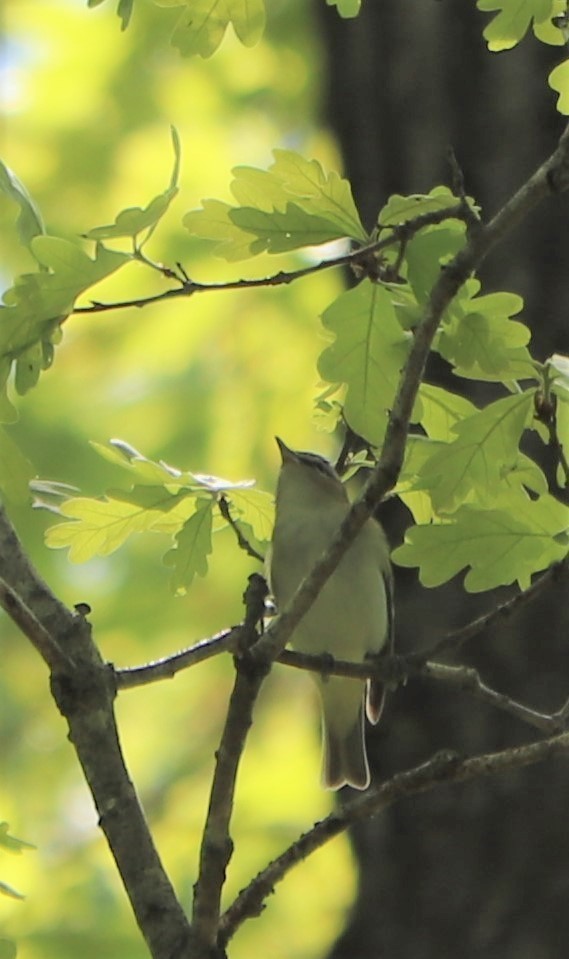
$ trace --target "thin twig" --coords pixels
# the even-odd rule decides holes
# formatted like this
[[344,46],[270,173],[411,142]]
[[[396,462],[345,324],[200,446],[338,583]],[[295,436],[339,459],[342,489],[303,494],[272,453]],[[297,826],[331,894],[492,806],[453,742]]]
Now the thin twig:
[[560,577],[569,573],[569,555],[562,560],[553,564],[525,590],[516,594],[511,598],[487,613],[480,616],[464,626],[447,634],[427,649],[410,654],[406,657],[407,661],[419,666],[445,652],[458,649],[465,643],[474,637],[491,628],[497,622],[506,619],[537,598]]
[[337,675],[353,678],[378,680],[387,684],[406,683],[408,679],[422,678],[456,687],[494,708],[513,716],[525,724],[549,734],[557,733],[566,729],[569,714],[569,703],[557,712],[546,714],[537,711],[486,685],[475,668],[463,666],[452,667],[445,664],[429,661],[416,665],[412,657],[395,657],[385,656],[372,663],[354,663],[335,660],[329,656],[310,656],[284,649],[276,661],[299,669],[319,672],[323,675]]
[[544,714],[532,709],[504,694],[500,693],[483,683],[477,670],[471,667],[453,667],[437,663],[428,662],[421,669],[421,675],[429,679],[454,686],[473,695],[481,701],[493,707],[514,717],[522,722],[550,735],[565,731],[566,723],[561,717],[561,711],[553,714]]
[[204,639],[183,650],[143,665],[128,668],[114,669],[117,689],[128,689],[174,677],[180,671],[212,657],[220,653],[235,649],[241,632],[241,627],[235,627],[220,632],[211,638]]
[[218,505],[221,514],[233,530],[236,536],[239,547],[247,553],[251,557],[263,563],[264,559],[263,555],[258,552],[249,542],[240,529],[238,524],[231,514],[229,502],[225,496],[221,494],[218,499]]
[[410,237],[427,226],[436,224],[450,218],[464,218],[463,205],[459,203],[444,209],[423,214],[402,224],[392,226],[390,234],[367,245],[338,256],[292,271],[282,271],[265,277],[206,284],[195,281],[186,276],[176,277],[180,283],[179,287],[148,297],[135,298],[125,301],[110,303],[92,302],[91,306],[74,308],[72,314],[96,313],[133,307],[140,308],[155,303],[181,297],[188,297],[194,294],[235,290],[265,288],[287,285],[300,279],[328,269],[363,263],[372,255],[399,243],[408,241]]

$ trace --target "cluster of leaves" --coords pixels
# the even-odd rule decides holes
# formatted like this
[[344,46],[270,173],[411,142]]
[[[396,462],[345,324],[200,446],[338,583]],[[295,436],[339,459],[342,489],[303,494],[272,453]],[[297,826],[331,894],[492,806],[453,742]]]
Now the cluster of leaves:
[[[265,0],[172,0],[153,0],[159,7],[182,8],[172,35],[172,43],[184,57],[198,55],[204,58],[210,57],[219,47],[230,24],[236,36],[246,46],[254,46],[263,35],[266,18]],[[554,46],[560,46],[567,42],[567,0],[477,0],[476,5],[482,13],[496,13],[483,31],[489,50],[498,52],[511,49],[519,43],[531,28],[538,41]],[[553,69],[549,77],[549,85],[559,94],[558,111],[569,115],[569,59]],[[330,6],[334,6],[342,18],[354,18],[361,10],[361,0],[324,0]],[[135,0],[118,0],[117,13],[123,30],[128,26],[133,12]],[[106,0],[86,0],[89,7],[99,6]]]
[[[410,438],[404,469],[397,490],[417,522],[394,557],[400,564],[419,566],[424,584],[436,585],[468,567],[466,587],[475,591],[517,581],[525,587],[533,573],[561,557],[567,549],[566,510],[549,494],[544,474],[519,448],[527,431],[534,430],[547,442],[549,431],[535,414],[537,399],[559,405],[558,428],[567,431],[568,382],[564,367],[555,359],[544,365],[534,363],[528,350],[529,330],[518,318],[523,302],[513,294],[480,295],[479,283],[473,278],[462,287],[445,314],[433,348],[449,363],[457,379],[457,394],[423,384],[413,413],[414,433]],[[339,240],[372,258],[356,261],[362,280],[327,307],[321,320],[334,341],[322,352],[317,368],[329,387],[320,403],[333,427],[340,417],[375,450],[381,446],[393,397],[409,346],[439,272],[464,244],[468,217],[460,214],[460,202],[476,217],[475,203],[438,186],[425,196],[393,196],[379,213],[375,231],[364,230],[347,180],[292,151],[276,150],[269,170],[236,167],[231,188],[234,205],[212,198],[184,216],[184,224],[192,235],[215,243],[215,252],[229,261],[246,259],[263,252],[278,254]],[[19,206],[19,236],[37,261],[37,271],[20,276],[5,294],[0,316],[0,413],[5,423],[16,417],[5,387],[14,366],[16,391],[26,393],[50,365],[63,324],[81,293],[133,259],[148,263],[141,250],[176,195],[180,161],[179,139],[173,130],[174,167],[168,188],[145,206],[122,210],[112,224],[92,229],[84,237],[96,242],[94,258],[71,241],[45,235],[41,214],[24,187],[7,167],[0,167],[0,188]],[[82,560],[117,549],[131,533],[149,529],[174,535],[176,548],[167,555],[176,591],[186,589],[195,574],[206,572],[213,532],[229,522],[219,505],[228,503],[234,520],[262,547],[270,535],[269,495],[244,485],[192,474],[150,461],[123,443],[101,452],[129,470],[136,483],[128,490],[110,491],[104,499],[71,498],[60,509],[67,522],[49,531],[48,544],[69,547],[71,559]],[[505,49],[518,43],[531,24],[540,40],[559,43],[562,33],[550,18],[564,15],[564,6],[556,0],[529,0],[514,5],[503,0],[477,0],[480,10],[499,11],[484,32],[491,49]],[[197,30],[210,53],[214,35],[218,44],[229,21],[247,43],[262,29],[262,3],[193,1],[183,15],[188,29]],[[0,485],[8,495],[23,495],[31,470],[5,432],[1,436]],[[503,395],[481,411],[459,395],[461,379],[499,384]],[[113,250],[104,243],[130,237],[132,252]],[[120,2],[119,11],[126,26],[133,2]],[[358,3],[338,3],[341,13],[357,12]],[[415,225],[402,241],[401,226]]]
[[[417,522],[393,557],[399,564],[420,567],[422,581],[429,586],[440,584],[468,566],[467,589],[481,590],[516,581],[527,587],[532,574],[564,556],[568,546],[566,508],[548,493],[546,479],[539,467],[519,450],[525,431],[534,429],[546,443],[549,435],[535,415],[536,396],[555,394],[562,412],[568,406],[567,380],[554,360],[544,366],[534,363],[528,350],[529,329],[515,317],[524,306],[520,297],[506,292],[481,296],[479,282],[468,280],[446,312],[434,347],[450,365],[458,378],[500,383],[507,394],[480,410],[460,395],[423,383],[413,416],[418,432],[410,438],[406,462],[397,490]],[[337,298],[323,314],[323,325],[335,338],[322,354],[318,366],[322,379],[340,387],[341,402],[330,403],[331,389],[325,395],[333,419],[341,417],[375,449],[382,445],[389,410],[411,339],[440,269],[464,245],[466,225],[455,217],[422,228],[407,244],[402,258],[394,246],[383,266],[398,260],[397,282],[378,282],[370,276]],[[231,260],[267,249],[275,252],[338,237],[340,229],[353,242],[371,244],[380,232],[452,207],[454,198],[446,187],[435,188],[428,196],[392,197],[379,215],[380,231],[365,237],[347,182],[323,172],[317,163],[280,153],[269,172],[236,170],[232,190],[241,207],[223,206],[223,220],[218,201],[205,201],[201,210],[185,216],[186,226],[218,242],[217,252]],[[258,208],[253,208],[253,185],[259,183]]]
[[[569,401],[568,380],[552,367],[535,364],[528,351],[529,329],[515,317],[523,307],[520,298],[510,293],[482,296],[475,278],[464,285],[445,315],[434,347],[460,377],[502,384],[507,394],[481,410],[460,396],[424,383],[413,416],[418,432],[410,438],[406,462],[397,490],[417,521],[394,558],[403,565],[418,565],[425,585],[437,585],[469,566],[466,587],[474,591],[516,581],[525,586],[533,573],[563,556],[567,546],[565,509],[548,493],[544,473],[519,450],[525,430],[546,431],[535,417],[536,395],[555,393],[563,410]],[[215,241],[218,253],[229,260],[248,258],[264,251],[277,253],[344,238],[363,248],[393,230],[393,243],[380,257],[385,276],[397,264],[397,277],[387,282],[368,275],[353,289],[342,294],[324,311],[323,324],[335,339],[321,354],[318,372],[332,387],[325,402],[374,448],[381,447],[391,403],[412,336],[439,270],[464,245],[466,225],[454,215],[419,229],[401,251],[396,243],[397,227],[456,207],[456,200],[445,186],[436,188],[427,196],[392,197],[378,216],[379,228],[370,235],[364,231],[347,181],[290,151],[275,151],[275,162],[268,171],[237,167],[231,189],[238,206],[207,199],[201,209],[185,214],[184,223],[193,234]],[[114,551],[132,533],[150,529],[175,536],[175,548],[167,554],[176,591],[186,590],[196,573],[205,574],[214,531],[228,524],[219,510],[220,496],[227,499],[245,535],[262,545],[270,536],[271,514],[269,494],[215,478],[198,476],[152,462],[123,444],[101,452],[129,470],[137,482],[127,491],[110,491],[103,500],[74,498],[60,508],[67,521],[48,532],[49,546],[70,548],[70,558],[79,561]],[[131,255],[108,249],[101,241],[127,236],[149,235],[175,195],[180,149],[174,138],[176,157],[170,188],[143,208],[123,210],[112,225],[93,229],[86,235],[98,242],[95,260],[71,243],[40,233],[41,220],[25,190],[5,171],[8,187],[21,206],[20,233],[39,261],[39,272],[21,277],[5,297],[4,387],[11,364],[16,363],[16,387],[21,393],[35,384],[41,369],[49,365],[61,322],[69,313],[80,292],[129,260]],[[26,474],[17,455],[4,455],[9,489]],[[337,388],[341,402],[328,399]],[[4,410],[11,409],[5,394]]]
[[[223,39],[228,25],[232,26],[236,36],[246,46],[254,46],[263,34],[266,18],[265,0],[154,0],[158,6],[178,8],[183,7],[173,32],[172,43],[183,56],[199,55],[205,58],[209,57],[216,51]],[[351,18],[358,15],[361,5],[361,0],[325,0],[329,6],[335,6],[342,17]],[[118,0],[117,13],[123,30],[127,28],[133,12],[135,0]],[[87,0],[88,7],[97,7],[106,0]]]
[[[480,590],[516,581],[526,587],[532,574],[562,557],[567,550],[567,510],[549,494],[544,473],[519,449],[526,431],[535,429],[546,443],[550,434],[535,414],[537,396],[559,400],[559,427],[566,430],[569,383],[561,363],[535,364],[528,350],[529,330],[518,318],[523,301],[512,293],[481,295],[479,282],[472,278],[462,287],[445,314],[434,347],[453,369],[459,390],[463,379],[499,384],[504,395],[480,410],[457,393],[423,383],[413,414],[414,429],[397,491],[416,521],[393,558],[402,565],[419,566],[424,585],[434,586],[468,567],[467,589]],[[439,271],[465,243],[466,225],[458,216],[459,204],[448,188],[439,186],[424,196],[393,196],[379,213],[377,230],[368,235],[362,225],[347,181],[290,151],[277,151],[270,170],[236,168],[232,188],[237,206],[210,199],[183,219],[189,230],[216,243],[216,252],[229,260],[249,258],[263,251],[278,253],[341,238],[370,251],[382,243],[374,271],[341,295],[323,312],[323,325],[334,339],[321,354],[318,373],[330,385],[324,400],[332,426],[341,417],[376,450],[382,445],[389,410],[413,335]],[[79,561],[114,551],[131,533],[152,530],[174,535],[176,547],[167,554],[176,591],[186,590],[196,573],[205,574],[214,532],[228,524],[220,508],[220,499],[227,501],[240,530],[263,548],[271,533],[271,501],[269,495],[246,484],[195,475],[149,460],[122,443],[98,451],[129,471],[136,483],[128,490],[110,490],[104,499],[70,498],[60,509],[67,521],[48,531],[49,546],[70,548],[70,558]],[[112,225],[89,231],[97,241],[153,229],[174,188],[142,210],[123,211]],[[401,224],[418,226],[406,243],[398,241]],[[115,253],[100,245],[98,259],[112,258]]]
[[[212,536],[232,523],[246,540],[262,549],[269,540],[273,523],[273,503],[270,495],[254,488],[253,481],[232,482],[218,477],[180,471],[162,462],[152,462],[123,441],[113,440],[108,446],[92,445],[104,458],[126,470],[133,483],[129,489],[109,489],[104,498],[73,497],[68,499],[58,510],[69,522],[55,525],[47,532],[47,544],[55,548],[68,547],[70,559],[80,563],[96,555],[106,556],[117,549],[134,533],[150,531],[166,534],[174,538],[174,545],[165,556],[165,562],[172,570],[172,585],[175,592],[184,593],[196,575],[206,575],[208,567],[208,557],[212,550]],[[58,492],[42,483],[42,492]]]
[[[0,188],[19,208],[17,227],[20,240],[36,261],[38,270],[17,277],[13,286],[3,294],[3,303],[0,307],[0,425],[16,422],[17,413],[8,396],[8,380],[13,370],[16,393],[23,395],[36,385],[41,372],[52,366],[55,347],[61,340],[63,323],[72,312],[77,298],[84,292],[138,256],[177,192],[180,158],[180,146],[177,131],[171,129],[175,158],[169,187],[143,208],[129,208],[119,213],[114,224],[95,228],[85,235],[95,241],[94,258],[71,240],[46,235],[42,216],[29,192],[14,173],[0,160]],[[27,485],[33,474],[32,468],[6,431],[0,427],[0,489],[12,500],[27,498]],[[132,238],[133,251],[129,253],[109,249],[100,241],[124,237]],[[145,234],[143,242],[137,242],[141,234]]]
[[[554,46],[561,46],[569,40],[569,34],[567,30],[567,5],[565,0],[524,0],[520,3],[509,0],[477,0],[477,7],[484,12],[492,12],[497,11],[495,16],[485,28],[483,34],[491,51],[498,52],[513,48],[523,39],[530,27],[541,42]],[[569,60],[566,59],[551,71],[548,80],[549,84],[559,95],[557,110],[564,115],[569,115]]]

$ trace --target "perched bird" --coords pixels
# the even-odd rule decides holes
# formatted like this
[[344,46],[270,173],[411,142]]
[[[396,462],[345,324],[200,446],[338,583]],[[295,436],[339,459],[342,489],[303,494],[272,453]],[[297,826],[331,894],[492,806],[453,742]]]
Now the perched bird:
[[[370,517],[293,633],[290,645],[300,652],[316,655],[326,653],[337,659],[361,663],[393,642],[393,582],[387,540],[379,523]],[[276,512],[270,564],[271,584],[278,608],[283,608],[334,537],[350,506],[345,488],[331,464],[317,454],[292,451],[277,437],[282,459],[276,494]],[[356,679],[312,673],[319,689],[322,706],[323,763],[322,780],[326,788],[337,789],[346,784],[359,789],[368,788],[370,777],[364,737],[364,691],[368,719],[375,724],[379,720],[383,703],[382,684]]]

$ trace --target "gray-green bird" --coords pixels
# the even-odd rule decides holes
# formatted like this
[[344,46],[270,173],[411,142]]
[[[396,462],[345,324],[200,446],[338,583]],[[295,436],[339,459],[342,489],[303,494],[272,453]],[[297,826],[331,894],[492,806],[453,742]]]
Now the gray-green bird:
[[[393,632],[393,581],[387,541],[380,524],[369,518],[293,634],[291,644],[294,649],[309,654],[329,653],[333,658],[361,663],[368,657],[377,655],[387,643],[391,647]],[[346,491],[333,467],[326,459],[313,453],[292,451],[277,437],[282,459],[276,494],[276,513],[272,544],[270,571],[271,584],[278,607],[283,608],[334,537],[350,506]],[[383,686],[356,679],[313,674],[320,692],[322,707],[323,759],[322,780],[325,787],[335,790],[346,784],[359,789],[368,788],[370,777],[364,737],[364,693],[368,719],[375,724],[379,720],[383,703]]]

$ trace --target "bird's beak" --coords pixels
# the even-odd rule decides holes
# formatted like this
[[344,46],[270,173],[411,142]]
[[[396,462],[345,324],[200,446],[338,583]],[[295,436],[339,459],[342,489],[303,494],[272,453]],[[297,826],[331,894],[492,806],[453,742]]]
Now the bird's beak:
[[283,464],[289,462],[293,462],[297,459],[294,451],[287,447],[280,437],[276,436],[275,439],[280,451],[281,457]]

